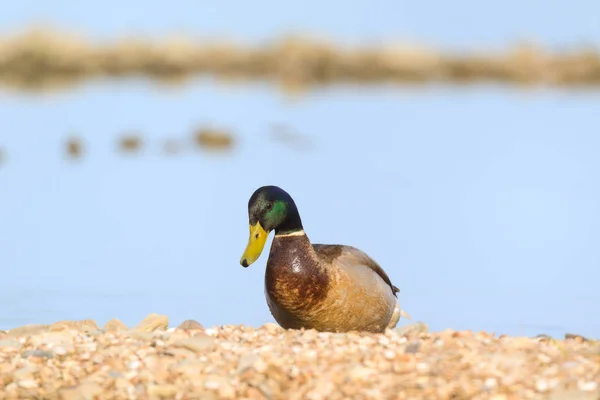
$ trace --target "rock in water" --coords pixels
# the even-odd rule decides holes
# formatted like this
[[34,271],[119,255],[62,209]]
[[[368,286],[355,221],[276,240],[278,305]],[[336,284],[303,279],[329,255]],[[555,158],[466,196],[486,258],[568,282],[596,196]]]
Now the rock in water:
[[112,319],[106,323],[104,327],[107,331],[112,332],[121,331],[125,331],[129,329],[126,324],[125,324],[121,321],[120,320],[115,318],[116,319]]
[[161,330],[166,330],[168,327],[169,320],[167,316],[153,313],[144,318],[140,323],[135,329],[139,331],[150,332]]
[[202,330],[204,329],[203,325],[198,322],[194,320],[186,320],[180,324],[177,328],[177,330],[185,330],[183,331],[192,330]]

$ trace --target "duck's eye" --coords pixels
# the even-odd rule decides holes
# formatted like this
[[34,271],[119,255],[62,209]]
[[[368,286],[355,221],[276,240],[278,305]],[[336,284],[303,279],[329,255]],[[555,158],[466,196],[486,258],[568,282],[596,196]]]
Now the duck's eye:
[[273,208],[273,204],[272,202],[268,202],[266,206],[267,210],[271,210]]

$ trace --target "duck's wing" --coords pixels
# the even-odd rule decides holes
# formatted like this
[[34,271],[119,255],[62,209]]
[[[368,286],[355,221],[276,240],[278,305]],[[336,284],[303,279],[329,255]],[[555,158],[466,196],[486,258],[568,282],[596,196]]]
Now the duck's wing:
[[391,289],[393,294],[397,297],[396,293],[400,290],[392,284],[390,279],[380,265],[364,252],[354,247],[345,245],[313,244],[313,247],[318,256],[325,262],[342,266],[347,265],[351,265],[353,266],[360,265],[370,269],[380,276]]

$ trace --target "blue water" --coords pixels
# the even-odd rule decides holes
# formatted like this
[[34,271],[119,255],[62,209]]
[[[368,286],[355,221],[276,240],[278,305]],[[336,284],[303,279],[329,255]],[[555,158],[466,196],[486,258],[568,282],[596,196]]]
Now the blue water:
[[[91,317],[102,323],[115,316],[132,326],[152,311],[169,315],[172,326],[190,317],[206,325],[239,324],[258,325],[272,320],[264,299],[263,280],[267,252],[247,270],[238,264],[247,241],[247,200],[258,186],[275,183],[290,192],[297,202],[308,234],[314,242],[351,244],[365,250],[381,264],[401,291],[400,303],[416,320],[428,322],[430,329],[470,329],[522,335],[577,333],[600,337],[598,282],[600,278],[600,140],[597,118],[600,107],[600,91],[521,90],[485,85],[466,87],[331,87],[293,100],[266,84],[223,85],[208,79],[196,79],[186,86],[165,90],[140,78],[122,81],[91,81],[66,92],[43,94],[0,93],[0,145],[7,153],[0,169],[0,327]],[[534,18],[543,2],[530,2],[513,15],[508,7],[498,5],[485,9],[469,0],[432,14],[431,5],[398,3],[398,20],[388,16],[391,2],[346,9],[325,5],[317,12],[296,6],[270,8],[273,14],[260,13],[268,3],[257,5],[261,18],[252,24],[242,19],[244,7],[228,19],[224,8],[183,2],[176,9],[151,3],[144,14],[132,5],[102,21],[110,10],[71,2],[69,7],[47,9],[28,1],[11,5],[0,17],[2,31],[12,31],[42,18],[73,30],[85,30],[99,37],[115,36],[131,31],[160,35],[178,28],[211,33],[260,39],[295,26],[355,41],[394,35],[454,46],[501,46],[514,37],[537,34],[551,44],[600,39],[600,32],[583,0],[561,12],[544,10],[546,18]],[[164,140],[189,136],[195,127],[206,123],[232,130],[236,138],[233,149],[219,154],[189,148],[177,155],[162,154]],[[118,137],[129,130],[143,133],[144,146],[139,153],[124,155],[115,150]],[[297,148],[273,139],[270,130],[275,123],[293,127],[306,145]],[[64,159],[64,140],[73,132],[85,139],[84,156],[78,161]],[[459,18],[451,22],[451,16],[472,20],[469,34]]]

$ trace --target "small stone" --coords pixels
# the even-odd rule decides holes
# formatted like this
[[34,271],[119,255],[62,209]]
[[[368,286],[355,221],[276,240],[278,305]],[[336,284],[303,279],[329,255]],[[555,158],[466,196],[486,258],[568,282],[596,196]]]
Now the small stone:
[[14,371],[13,375],[13,379],[16,381],[25,380],[30,380],[34,378],[34,374],[38,372],[40,368],[35,365],[36,364],[31,364]]
[[73,349],[73,344],[74,340],[77,335],[77,332],[73,330],[64,330],[60,331],[48,332],[37,335],[32,336],[30,340],[32,345],[36,347],[43,346],[47,346],[51,347],[60,346],[70,349]]
[[225,384],[219,388],[218,393],[220,398],[229,400],[230,399],[235,399],[236,397],[236,393],[235,388],[228,384]]
[[183,331],[192,330],[202,330],[204,329],[203,325],[198,322],[194,320],[185,320],[175,329],[180,330],[185,330]]
[[49,325],[49,330],[53,332],[56,331],[60,331],[64,330],[73,329],[72,322],[68,321],[62,321]]
[[269,364],[261,357],[260,357],[254,362],[253,367],[253,369],[257,372],[261,374],[264,374],[267,370],[269,368]]
[[558,389],[560,390],[551,391],[548,397],[549,400],[598,400],[598,396],[594,393],[586,392],[575,389],[562,390]]
[[126,335],[140,341],[152,341],[154,338],[154,334],[151,332],[133,330],[129,330],[125,332]]
[[429,366],[427,363],[421,362],[416,364],[416,368],[417,372],[424,374],[429,372]]
[[159,330],[163,331],[167,329],[168,327],[169,320],[167,316],[154,313],[152,313],[142,320],[135,329],[140,331],[147,332],[154,332]]
[[578,389],[584,392],[591,392],[596,390],[598,385],[595,381],[585,381],[581,380],[579,381],[578,382]]
[[213,345],[216,339],[210,336],[202,334],[203,335],[196,335],[192,337],[178,340],[173,343],[173,346],[187,349],[199,355],[205,354],[207,348]]
[[163,384],[159,385],[152,385],[148,386],[147,392],[149,396],[163,398],[170,398],[174,397],[177,393],[179,389],[177,385],[171,384]]
[[416,382],[418,387],[423,389],[427,387],[429,383],[429,377],[427,376],[420,376],[416,378]]
[[588,340],[588,339],[580,335],[571,333],[566,333],[565,335],[565,339],[568,340],[570,339],[578,341],[580,343],[587,342]]
[[8,350],[13,349],[20,349],[22,346],[21,342],[18,341],[13,339],[7,339],[3,340],[0,340],[0,349]]
[[125,324],[121,321],[115,318],[110,320],[105,324],[104,329],[108,332],[125,331],[129,329],[126,324]]
[[8,392],[16,392],[18,390],[18,386],[15,382],[11,382],[11,383],[7,385],[5,389],[7,393]]
[[257,354],[253,352],[252,353],[248,353],[241,357],[238,363],[237,372],[238,376],[244,373],[245,371],[250,369],[254,367],[255,365],[261,358],[258,354]]
[[204,385],[205,389],[214,390],[219,389],[222,385],[223,382],[223,378],[216,376],[212,377],[210,377],[206,379]]
[[245,398],[253,400],[259,400],[268,399],[265,396],[258,388],[251,386],[246,390],[246,394]]
[[91,359],[92,362],[96,364],[102,364],[104,360],[104,357],[100,354],[95,354]]
[[349,377],[349,378],[354,381],[361,381],[365,382],[369,380],[372,375],[377,374],[377,370],[374,369],[361,366],[357,366],[350,370]]
[[[381,345],[386,346],[386,347],[390,345],[390,340],[388,337],[384,336],[380,336],[378,340],[378,343]],[[317,333],[315,331],[314,337],[315,338],[317,337]],[[312,330],[308,332],[314,331],[315,330]]]
[[516,338],[511,338],[510,342],[512,346],[516,349],[516,348],[521,349],[530,349],[538,345],[539,344],[535,341],[529,338],[525,337],[514,337]]
[[452,334],[453,339],[454,338],[473,337],[474,335],[474,333],[473,332],[469,330],[464,330],[466,331],[457,331]]
[[124,376],[124,374],[122,372],[114,370],[112,370],[108,372],[109,377],[117,379],[119,378],[123,378]]
[[423,333],[428,333],[428,327],[426,323],[422,322],[417,322],[415,323],[396,328],[394,330],[398,335],[403,336],[410,336],[417,335]]
[[547,364],[551,363],[552,360],[548,355],[541,353],[538,356],[538,361],[543,364]]
[[490,333],[483,331],[478,331],[476,335],[477,338],[482,339],[490,339],[495,337],[495,332],[488,332]]
[[107,332],[105,328],[99,328],[99,329],[87,331],[87,332],[84,333],[89,336],[96,337],[100,336],[106,333]]
[[263,326],[264,329],[270,334],[275,334],[280,331],[284,329],[280,327],[280,326],[274,323],[265,323]]
[[95,320],[87,319],[86,320],[70,321],[66,320],[64,321],[60,321],[51,325],[49,329],[51,331],[74,330],[82,332],[86,332],[99,329],[97,324]]
[[549,386],[547,381],[543,379],[538,379],[535,384],[536,389],[537,391],[542,393],[547,391]]
[[418,341],[413,341],[407,345],[405,349],[405,353],[409,354],[413,354],[418,352],[421,346],[421,343]]
[[37,350],[28,350],[24,351],[21,355],[22,358],[36,357],[40,358],[44,358],[51,359],[55,357],[55,353],[53,351],[36,349]]
[[394,351],[390,350],[386,350],[384,353],[384,358],[389,359],[387,360],[392,360],[396,357],[396,353]]
[[11,330],[6,334],[6,338],[26,337],[38,334],[44,332],[48,332],[50,325],[34,324],[30,324],[24,326],[18,327]]
[[59,395],[61,400],[89,400],[97,398],[102,392],[102,387],[97,384],[90,382],[86,382],[71,388],[66,388],[59,391]]
[[26,380],[21,380],[17,382],[17,385],[22,388],[27,389],[32,389],[38,387],[38,385],[36,381],[32,379],[24,379]]

